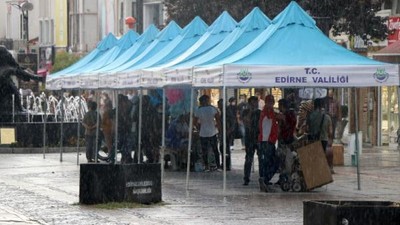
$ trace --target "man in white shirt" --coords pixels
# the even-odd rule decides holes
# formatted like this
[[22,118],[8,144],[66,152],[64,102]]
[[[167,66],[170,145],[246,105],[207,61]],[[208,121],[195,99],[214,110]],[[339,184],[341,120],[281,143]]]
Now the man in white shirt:
[[[214,170],[221,166],[220,162],[220,158],[218,150],[218,144],[217,135],[220,130],[221,125],[220,116],[217,108],[210,104],[210,97],[207,95],[202,95],[199,99],[200,106],[196,111],[194,117],[194,126],[199,126],[200,130],[199,134],[201,143],[202,151],[202,156],[206,170]],[[208,161],[208,153],[210,148],[213,152],[215,157],[216,168],[210,168],[210,165]]]

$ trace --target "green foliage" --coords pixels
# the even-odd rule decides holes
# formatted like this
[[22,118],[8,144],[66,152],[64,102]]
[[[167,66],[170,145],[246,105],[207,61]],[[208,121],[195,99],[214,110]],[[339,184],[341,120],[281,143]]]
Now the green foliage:
[[[297,0],[296,2],[305,10],[309,12],[316,21],[318,26],[323,32],[327,34],[331,27],[336,35],[342,32],[353,36],[358,35],[365,40],[381,40],[387,37],[388,30],[385,24],[387,18],[376,17],[375,13],[380,10],[382,0]],[[211,1],[207,0],[165,0],[164,2],[169,16],[168,20],[175,20],[181,27],[186,26],[195,16],[199,16],[209,25],[225,10],[229,12],[233,18],[239,21],[255,7],[257,6],[271,19],[281,12],[291,1],[289,0],[215,0]]]
[[56,53],[55,62],[52,68],[51,73],[54,73],[68,67],[78,61],[81,57],[80,55],[72,54],[62,51],[63,52],[58,52]]

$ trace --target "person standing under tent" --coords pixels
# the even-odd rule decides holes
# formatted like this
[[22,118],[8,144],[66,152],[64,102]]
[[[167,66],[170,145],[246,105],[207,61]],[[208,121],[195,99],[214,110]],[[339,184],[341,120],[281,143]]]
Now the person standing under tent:
[[155,163],[159,162],[160,158],[160,150],[162,135],[162,131],[161,127],[162,123],[162,115],[158,112],[156,107],[151,104],[151,100],[149,95],[143,95],[142,100],[142,123],[140,126],[142,130],[141,133],[141,147],[147,159],[146,163]]
[[325,106],[324,106],[326,114],[328,114],[330,117],[332,121],[332,139],[335,139],[336,137],[336,131],[337,123],[341,121],[342,120],[341,109],[339,102],[335,99],[334,95],[334,91],[333,89],[329,89],[328,92],[328,94],[325,99]]
[[96,152],[96,140],[97,120],[97,103],[93,101],[90,101],[86,104],[88,104],[88,111],[85,115],[82,121],[82,124],[85,129],[86,154],[87,161],[90,162],[94,162]]
[[[131,124],[129,132],[129,136],[128,141],[129,149],[133,149],[131,150],[134,151],[133,163],[138,163],[138,146],[139,140],[138,142],[139,128],[139,100],[140,102],[139,96],[135,95],[137,96],[133,96],[131,100],[132,104],[131,111],[130,109],[129,115]],[[140,162],[143,162],[143,154],[141,154],[140,158]]]
[[132,149],[130,145],[129,146],[129,141],[130,137],[129,134],[131,127],[131,119],[129,116],[129,114],[131,110],[132,105],[131,101],[128,100],[128,97],[122,94],[119,94],[118,97],[118,149],[120,149],[121,153],[121,163],[132,163],[133,161],[131,154]]
[[238,121],[239,129],[241,136],[241,142],[242,146],[245,146],[245,126],[243,122],[243,111],[247,109],[248,107],[248,103],[246,99],[246,95],[245,94],[241,94],[239,97],[238,112],[239,116],[238,117]]
[[273,108],[275,101],[273,95],[267,95],[265,98],[265,104],[264,108],[261,112],[259,123],[259,135],[258,139],[260,143],[261,161],[261,168],[259,182],[261,192],[262,191],[268,192],[267,186],[274,175],[276,171],[275,154],[276,150],[275,145],[278,138],[278,125],[275,113]]
[[[235,129],[237,125],[237,116],[236,101],[232,96],[229,100],[229,104],[226,108],[226,163],[227,163],[226,167],[227,171],[231,171],[231,147],[233,144],[234,139],[235,135]],[[221,127],[223,127],[223,108],[224,106],[223,99],[218,100],[218,107],[220,111],[220,115]],[[220,146],[219,151],[222,156],[223,154],[223,130],[219,135]],[[223,161],[223,157],[221,157],[222,159]]]
[[127,92],[127,96],[130,101],[133,101],[133,98],[138,95],[137,90],[136,89],[132,89],[128,91]]
[[[199,108],[195,111],[193,124],[198,127],[202,151],[202,155],[204,164],[206,170],[215,170],[221,166],[219,158],[218,145],[217,135],[218,131],[221,131],[221,126],[220,115],[217,108],[210,104],[210,97],[207,95],[202,95],[199,99],[199,104],[200,104]],[[216,168],[211,168],[209,161],[208,153],[210,148],[213,151],[215,159],[216,164]]]
[[265,102],[262,98],[262,94],[260,92],[256,92],[255,94],[258,98],[258,106],[260,110],[263,110],[265,105]]
[[106,152],[112,151],[114,132],[114,115],[112,102],[107,93],[102,93],[102,97],[103,103],[101,113],[102,121],[101,126],[103,134],[105,145],[106,143],[106,149],[103,150]]
[[330,116],[324,112],[322,108],[323,106],[323,99],[319,98],[318,98],[314,100],[314,111],[313,111],[307,116],[306,125],[306,131],[308,135],[307,135],[309,140],[314,141],[321,141],[324,152],[325,153],[326,153],[328,142],[330,139],[331,141],[333,136],[332,131],[332,122]]
[[251,96],[248,100],[248,108],[243,111],[243,123],[245,127],[245,134],[246,132],[245,141],[245,151],[246,151],[244,167],[244,181],[243,185],[248,185],[250,181],[250,175],[252,166],[254,159],[254,154],[256,150],[257,152],[259,164],[259,172],[263,171],[261,167],[262,165],[261,159],[258,142],[259,128],[259,121],[261,110],[258,109],[258,98],[255,96]]
[[[185,113],[180,115],[176,118],[170,123],[166,133],[166,147],[172,149],[173,153],[176,157],[176,163],[177,169],[184,169],[183,164],[187,161],[185,157],[187,154],[188,143],[189,131],[189,114]],[[172,161],[171,159],[171,163],[173,163]]]
[[295,140],[295,136],[294,136],[296,128],[297,120],[295,112],[289,108],[289,101],[286,99],[280,99],[278,102],[278,107],[280,112],[277,116],[279,126],[278,143],[278,162],[277,167],[280,168],[280,176],[277,185],[284,178],[282,177],[290,175],[291,169],[293,162],[293,157],[292,152],[293,148],[292,145]]

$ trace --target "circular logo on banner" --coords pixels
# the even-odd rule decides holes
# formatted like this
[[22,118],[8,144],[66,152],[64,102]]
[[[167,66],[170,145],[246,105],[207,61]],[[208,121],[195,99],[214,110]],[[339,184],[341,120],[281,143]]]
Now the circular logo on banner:
[[239,73],[237,73],[237,77],[240,82],[243,83],[247,83],[251,80],[252,76],[251,72],[248,71],[248,69],[241,69]]
[[378,68],[374,74],[373,75],[373,76],[376,81],[381,83],[386,82],[389,77],[389,74],[386,72],[384,68],[380,69]]

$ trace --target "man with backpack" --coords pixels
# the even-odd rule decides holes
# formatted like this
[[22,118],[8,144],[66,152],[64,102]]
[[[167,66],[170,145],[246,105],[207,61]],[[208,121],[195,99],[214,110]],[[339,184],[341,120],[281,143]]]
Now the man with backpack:
[[324,111],[322,107],[323,107],[323,99],[319,98],[318,98],[314,100],[314,111],[313,111],[307,116],[306,125],[306,131],[308,135],[308,139],[312,141],[321,141],[323,149],[325,153],[328,145],[328,140],[332,140],[333,136],[332,125],[331,117],[327,114]]

